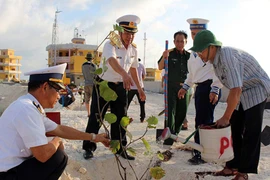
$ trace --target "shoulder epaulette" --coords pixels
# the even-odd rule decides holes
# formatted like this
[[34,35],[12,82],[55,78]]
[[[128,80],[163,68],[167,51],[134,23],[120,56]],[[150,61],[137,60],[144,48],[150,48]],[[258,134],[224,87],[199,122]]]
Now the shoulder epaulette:
[[168,49],[169,52],[173,51],[174,49],[173,47],[172,49]]
[[120,38],[120,36],[114,32],[111,32],[110,35],[109,40],[110,38],[110,44],[113,46],[118,46],[116,47],[121,48],[122,44]]
[[196,58],[197,57],[197,53],[196,52],[192,52],[193,56]]
[[112,41],[110,41],[110,44],[113,46],[117,45]]
[[42,110],[41,109],[39,104],[38,104],[34,101],[32,102],[34,106],[38,109],[41,114],[43,114]]
[[137,48],[137,45],[134,43],[132,43],[132,46],[136,48]]

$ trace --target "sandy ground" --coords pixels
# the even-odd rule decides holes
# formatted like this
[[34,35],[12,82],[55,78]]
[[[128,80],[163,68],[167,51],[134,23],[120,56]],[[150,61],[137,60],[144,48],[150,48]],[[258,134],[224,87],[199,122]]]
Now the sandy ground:
[[[188,163],[188,159],[192,157],[191,152],[182,150],[178,147],[182,147],[182,143],[174,143],[172,147],[166,147],[157,143],[155,138],[156,130],[149,130],[145,136],[145,139],[150,143],[153,154],[151,155],[144,155],[145,148],[142,142],[138,141],[131,146],[137,151],[136,160],[128,162],[120,157],[122,163],[127,169],[127,180],[144,179],[146,180],[151,179],[148,172],[142,177],[143,173],[147,170],[148,166],[152,166],[157,163],[158,160],[154,154],[158,151],[162,152],[169,150],[173,153],[172,157],[169,161],[161,163],[161,167],[167,172],[163,180],[190,180],[194,179],[217,180],[223,180],[232,179],[232,177],[215,177],[210,175],[198,176],[194,173],[199,172],[214,171],[222,169],[222,164],[207,163],[195,166]],[[94,158],[90,160],[86,160],[83,158],[82,141],[64,140],[65,149],[69,157],[69,161],[65,171],[60,179],[63,180],[116,180],[121,179],[119,175],[115,158],[111,151],[100,144],[94,154]],[[87,124],[87,114],[84,105],[81,104],[81,99],[79,95],[76,95],[76,100],[70,107],[70,109],[64,108],[59,104],[56,105],[54,109],[49,109],[46,111],[59,111],[61,114],[61,123],[75,128],[84,132]],[[146,113],[148,117],[153,115],[160,119],[157,128],[163,128],[164,116],[157,116],[159,112],[163,109],[163,95],[155,93],[147,92]],[[259,170],[259,174],[250,174],[249,176],[251,180],[270,180],[270,146],[264,147],[262,144],[260,162],[258,170]],[[147,123],[141,123],[139,119],[139,106],[132,102],[127,114],[135,120],[127,127],[133,136],[133,139],[140,137],[145,131]],[[187,117],[189,121],[189,127],[188,131],[181,131],[179,135],[180,136],[185,138],[194,131],[194,120],[195,116],[194,103],[193,99],[188,110]],[[226,107],[226,103],[219,103],[216,108],[215,115],[215,119],[221,117]],[[8,94],[3,94],[2,90],[5,86],[0,84],[1,91],[0,94],[0,103],[1,103],[12,95],[11,89]],[[265,110],[263,127],[266,125],[270,125],[270,112]],[[136,172],[136,175],[131,171],[130,164]],[[16,91],[20,91],[18,87],[15,87]],[[102,128],[100,132],[104,131]]]

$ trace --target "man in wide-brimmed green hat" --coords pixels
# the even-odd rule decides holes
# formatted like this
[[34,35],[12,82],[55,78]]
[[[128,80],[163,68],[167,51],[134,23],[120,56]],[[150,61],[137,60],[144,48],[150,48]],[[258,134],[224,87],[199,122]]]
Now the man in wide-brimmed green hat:
[[[199,32],[195,37],[193,44],[193,47],[189,49],[194,51],[198,53],[198,54],[204,62],[207,62],[209,59],[212,64],[213,62],[213,58],[217,49],[216,47],[220,47],[222,46],[222,42],[218,41],[215,36],[212,32],[208,30],[204,30],[204,31]],[[211,51],[210,52],[210,48],[213,50]],[[208,58],[212,57],[211,58],[211,59]],[[209,53],[211,52],[211,54]],[[205,53],[206,52],[208,53]]]
[[214,173],[218,176],[225,176],[236,175],[235,180],[248,179],[247,173],[257,173],[257,169],[260,155],[260,147],[261,131],[264,109],[267,97],[270,95],[270,81],[268,76],[253,56],[242,50],[230,47],[223,47],[221,42],[217,40],[214,34],[211,31],[205,30],[198,33],[195,37],[191,50],[196,51],[204,62],[210,61],[213,65],[215,73],[223,85],[230,90],[227,100],[227,107],[222,117],[215,122],[219,128],[231,124],[232,137],[234,153],[234,159],[227,162],[225,168],[221,171]]

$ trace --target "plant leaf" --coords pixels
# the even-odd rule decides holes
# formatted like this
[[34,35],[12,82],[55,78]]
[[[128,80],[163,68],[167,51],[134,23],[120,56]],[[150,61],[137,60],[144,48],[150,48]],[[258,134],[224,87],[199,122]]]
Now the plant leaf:
[[117,116],[115,114],[111,113],[106,113],[104,117],[104,118],[108,123],[112,124],[116,122],[117,120]]
[[150,129],[155,129],[156,127],[157,126],[150,125],[146,126]]
[[99,68],[95,70],[94,74],[100,75],[100,73],[101,75],[103,71],[102,68]]
[[133,156],[136,156],[136,150],[134,148],[130,147],[129,146],[126,150]]
[[124,31],[123,27],[118,25],[119,24],[115,24],[114,26],[113,24],[114,31],[124,32]]
[[158,119],[154,116],[149,117],[146,121],[148,122],[148,126],[151,125],[157,125],[158,123]]
[[120,148],[120,141],[118,140],[111,140],[110,143],[110,148],[113,154],[114,153],[115,154]]
[[154,167],[150,168],[150,173],[151,177],[152,177],[157,180],[159,180],[164,177],[166,173],[165,172],[161,167],[155,166],[157,167]]
[[126,132],[126,134],[129,138],[130,140],[131,141],[133,137],[131,133],[126,129],[125,128]]
[[109,101],[115,101],[117,98],[118,97],[116,93],[108,86],[108,82],[104,80],[104,81],[98,83],[99,85],[100,96],[106,101],[108,102]]
[[151,151],[151,148],[148,142],[148,141],[145,140],[145,138],[140,139],[142,140],[147,150],[147,151]]
[[106,72],[108,70],[108,66],[104,65],[103,66],[103,72]]
[[129,126],[129,121],[130,121],[129,117],[124,116],[124,118],[123,116],[120,122],[120,124],[123,128],[127,127],[128,124]]
[[157,156],[159,159],[163,161],[164,159],[164,155],[162,153],[158,153]]

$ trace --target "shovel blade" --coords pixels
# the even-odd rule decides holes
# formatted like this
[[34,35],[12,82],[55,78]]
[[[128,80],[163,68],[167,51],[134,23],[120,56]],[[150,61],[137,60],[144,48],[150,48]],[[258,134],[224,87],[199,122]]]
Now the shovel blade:
[[164,129],[156,129],[156,138],[157,142],[159,140],[161,140],[160,137],[161,136]]
[[262,132],[261,133],[261,142],[264,143],[262,144],[266,146],[270,144],[270,127],[266,125]]
[[161,111],[158,115],[159,116],[163,115],[165,113],[165,109]]

